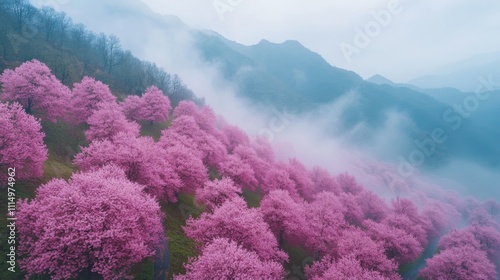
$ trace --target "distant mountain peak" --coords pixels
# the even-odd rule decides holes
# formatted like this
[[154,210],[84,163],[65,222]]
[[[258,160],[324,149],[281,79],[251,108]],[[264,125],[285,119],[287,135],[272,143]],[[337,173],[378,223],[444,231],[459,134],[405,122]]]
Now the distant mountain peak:
[[255,45],[264,45],[273,44],[273,43],[266,39],[261,39],[258,44]]
[[282,43],[284,45],[290,45],[304,47],[299,41],[295,40],[287,40]]
[[395,84],[394,82],[383,76],[382,75],[376,74],[366,80],[366,81],[379,85],[383,85],[385,84],[394,86]]
[[255,45],[266,46],[268,45],[277,46],[296,47],[305,48],[299,41],[295,40],[287,40],[281,43],[278,43],[272,42],[266,39],[261,39],[258,44]]
[[471,92],[475,91],[478,85],[480,77],[487,77],[490,75],[493,77],[500,77],[500,52],[493,53],[479,54],[467,59],[444,66],[432,74],[426,75],[410,80],[408,83],[424,89],[441,88],[452,87],[465,92]]

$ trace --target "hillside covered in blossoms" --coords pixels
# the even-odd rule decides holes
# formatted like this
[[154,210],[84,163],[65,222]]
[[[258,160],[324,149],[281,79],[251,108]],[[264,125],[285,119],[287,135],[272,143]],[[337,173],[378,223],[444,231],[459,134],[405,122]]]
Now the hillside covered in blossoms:
[[[496,279],[500,256],[500,204],[495,201],[482,202],[443,191],[438,195],[412,192],[388,200],[365,188],[350,173],[330,174],[323,165],[307,168],[297,159],[278,160],[270,143],[263,137],[252,137],[219,116],[208,106],[199,106],[191,101],[181,101],[173,108],[168,96],[156,87],[148,87],[141,96],[133,95],[119,101],[104,83],[87,76],[69,88],[63,85],[45,64],[33,59],[13,69],[6,69],[0,77],[2,88],[0,96],[1,144],[0,156],[2,171],[15,166],[18,190],[27,195],[18,202],[17,216],[19,275],[34,276],[49,276],[53,279],[100,277],[107,279],[135,278],[166,274],[175,279],[355,279],[399,279],[416,269],[426,259],[425,266],[417,272],[422,279]],[[62,138],[75,138],[82,148],[67,162],[59,158],[60,148],[52,143],[55,132]],[[55,172],[57,163],[68,167],[64,174]],[[2,176],[2,185],[8,185],[7,177]]]
[[39,279],[116,280],[128,279],[223,280],[491,280],[500,279],[500,114],[500,43],[493,34],[500,26],[493,0],[481,0],[477,3],[390,1],[349,2],[319,1],[311,5],[294,1],[199,1],[193,9],[194,1],[150,0],[1,0],[0,5],[0,239],[0,280]]

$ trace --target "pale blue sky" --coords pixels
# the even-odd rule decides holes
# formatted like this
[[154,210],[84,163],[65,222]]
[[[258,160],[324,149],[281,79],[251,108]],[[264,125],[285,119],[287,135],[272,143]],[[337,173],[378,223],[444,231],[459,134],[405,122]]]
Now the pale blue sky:
[[[159,13],[175,14],[189,24],[214,30],[231,39],[248,44],[253,44],[264,38],[272,41],[279,42],[289,39],[296,39],[312,50],[317,51],[333,65],[353,70],[366,77],[379,72],[399,82],[403,82],[432,70],[437,67],[481,53],[495,52],[500,51],[500,0],[480,0],[476,1],[464,0],[422,0],[418,1],[404,0],[399,1],[387,0],[359,0],[341,1],[337,0],[311,1],[287,0],[233,0],[234,10],[224,13],[224,21],[220,19],[213,6],[214,1],[184,0],[142,0]],[[402,11],[394,15],[387,26],[383,28],[359,54],[354,54],[350,63],[346,59],[338,46],[344,42],[353,45],[356,26],[362,29],[374,19],[371,13],[385,10],[393,2],[398,3]],[[232,1],[222,0],[218,3],[229,3]]]
[[[297,40],[310,49],[319,53],[333,65],[358,72],[365,78],[377,73],[399,82],[404,82],[421,75],[432,73],[435,68],[479,54],[500,51],[500,1],[496,0],[422,0],[418,1],[406,0],[352,0],[348,1],[332,0],[305,1],[293,0],[181,0],[123,0],[119,2],[141,1],[145,3],[156,13],[176,15],[192,27],[214,30],[228,38],[244,44],[256,44],[263,38],[277,43],[289,39]],[[52,4],[94,29],[101,25],[106,25],[106,17],[93,18],[99,8],[93,0],[31,0],[39,3]],[[357,28],[364,29],[374,21],[373,13],[388,10],[390,5],[396,5],[398,13],[392,14],[387,26],[381,28],[365,47],[360,48],[347,59],[340,47],[344,43],[356,47],[354,40]],[[220,7],[229,7],[222,20],[213,4],[218,2]]]

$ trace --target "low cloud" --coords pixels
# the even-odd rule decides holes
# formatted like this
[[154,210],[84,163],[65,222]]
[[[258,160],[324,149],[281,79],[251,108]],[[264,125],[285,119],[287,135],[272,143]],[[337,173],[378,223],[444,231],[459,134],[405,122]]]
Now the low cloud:
[[[175,25],[175,20],[158,16],[152,17],[125,17],[127,11],[99,10],[98,2],[71,1],[61,6],[75,21],[85,23],[92,31],[115,34],[120,38],[124,48],[132,50],[133,54],[145,60],[153,61],[170,73],[178,73],[186,84],[199,96],[204,97],[207,104],[230,123],[240,126],[251,135],[263,135],[268,137],[277,150],[279,158],[284,159],[291,156],[299,158],[309,167],[320,165],[335,174],[347,171],[357,176],[359,181],[368,188],[376,190],[387,198],[399,195],[417,195],[423,190],[440,194],[444,192],[437,184],[447,187],[453,185],[452,189],[481,198],[500,198],[500,191],[494,187],[492,182],[500,182],[499,172],[485,168],[471,162],[453,161],[440,169],[429,172],[418,170],[410,177],[405,177],[398,173],[398,156],[414,144],[405,131],[413,125],[412,120],[401,111],[387,111],[382,125],[376,129],[365,123],[360,123],[346,131],[339,122],[344,111],[351,106],[355,106],[360,98],[356,92],[348,92],[331,104],[325,104],[310,113],[290,117],[287,107],[279,108],[266,105],[257,105],[241,97],[237,94],[235,85],[221,77],[216,65],[211,65],[201,60],[193,46],[193,40],[189,33],[181,28],[179,32],[164,27],[164,20]],[[272,13],[268,3],[245,1],[234,13],[256,13],[260,7],[263,11],[261,17],[268,18]],[[295,13],[297,17],[304,17],[299,12],[297,4],[281,1],[272,4],[289,7],[282,14]],[[336,0],[329,4],[324,3],[316,5],[308,5],[305,9],[319,14],[322,6],[329,5],[327,9],[340,9]],[[389,65],[371,57],[367,59],[366,69],[379,69],[381,65]],[[352,144],[352,139],[360,135],[368,135],[369,143],[363,146]],[[238,27],[237,32],[249,33],[247,42],[264,35],[254,30],[242,30]],[[363,14],[367,9],[360,13],[360,1],[355,1],[350,8],[359,15]],[[307,35],[286,32],[281,35],[300,39]],[[172,9],[186,9],[185,5],[191,1],[172,6]],[[404,25],[410,23],[415,12],[410,11]],[[378,5],[385,1],[379,1],[369,6],[368,10]],[[100,15],[88,19],[88,14]],[[213,11],[208,9],[202,9],[209,14]],[[341,135],[332,132],[344,131]],[[231,19],[236,25],[239,20]],[[306,44],[316,44],[305,40]],[[392,53],[389,48],[384,53]],[[402,69],[400,61],[397,68]],[[430,183],[431,179],[439,184]],[[149,1],[151,5],[160,5]],[[450,185],[450,179],[456,181]],[[479,187],[485,192],[478,192]],[[444,8],[438,5],[436,9]],[[300,78],[302,73],[296,73]]]

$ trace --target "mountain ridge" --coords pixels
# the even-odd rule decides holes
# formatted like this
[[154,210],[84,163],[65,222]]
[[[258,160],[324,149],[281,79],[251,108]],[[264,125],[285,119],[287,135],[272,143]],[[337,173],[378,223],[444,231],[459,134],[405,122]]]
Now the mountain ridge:
[[[123,27],[133,25],[134,21],[111,17],[107,19],[109,27],[120,26],[118,30],[124,36],[129,36],[129,32],[136,32],[138,37],[132,42],[140,52],[150,51],[153,47],[149,44],[147,50],[142,42],[147,42],[154,39],[146,36],[162,36],[162,43],[166,42],[175,46],[177,37],[170,34],[187,31],[194,44],[194,49],[203,61],[218,68],[223,78],[235,87],[237,95],[256,104],[277,108],[284,108],[296,114],[304,114],[316,110],[320,105],[332,103],[350,92],[357,92],[360,96],[360,103],[346,109],[346,113],[341,120],[341,128],[345,131],[358,124],[366,124],[373,127],[381,126],[385,119],[385,113],[389,110],[402,111],[413,120],[417,128],[408,137],[415,139],[431,133],[433,128],[440,127],[451,133],[451,126],[443,118],[443,114],[450,109],[449,105],[424,92],[406,85],[394,87],[385,85],[377,85],[364,80],[354,72],[333,66],[319,55],[293,40],[288,40],[281,43],[275,43],[265,40],[251,46],[245,46],[232,41],[213,31],[201,30],[184,27],[176,28],[175,24],[164,19],[150,23],[141,22],[145,27],[149,25],[158,32],[151,34],[132,28],[127,34],[123,33]],[[451,146],[444,149],[450,155],[461,155],[463,150],[469,150],[468,154],[478,154],[482,161],[500,163],[500,152],[496,151],[490,144],[486,146],[479,143],[473,145],[462,143],[455,139],[445,144]],[[481,135],[496,134],[498,129],[492,120],[482,120],[486,125],[484,131],[479,131]],[[181,55],[173,54],[181,59],[189,59],[194,53]],[[168,57],[170,48],[162,45],[163,53]],[[157,14],[151,10],[147,13],[152,18],[158,18]],[[366,143],[368,138],[363,135],[356,140]],[[121,1],[113,1],[113,4],[122,5]],[[406,96],[411,102],[402,99],[402,95]],[[98,0],[94,9],[100,9]],[[162,51],[159,47],[154,51]],[[149,16],[142,18],[148,20]],[[333,129],[328,133],[334,133]]]

